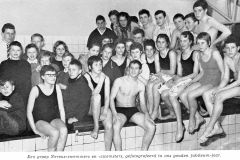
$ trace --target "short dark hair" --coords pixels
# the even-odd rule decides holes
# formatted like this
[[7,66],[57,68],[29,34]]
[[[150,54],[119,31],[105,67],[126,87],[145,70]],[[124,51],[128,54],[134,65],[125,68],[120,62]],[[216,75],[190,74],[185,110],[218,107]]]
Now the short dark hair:
[[133,43],[130,47],[130,53],[132,50],[139,49],[142,53],[143,49],[143,48],[141,44],[137,42],[133,42]]
[[102,51],[107,48],[111,48],[113,51],[113,44],[109,43],[105,44],[104,44],[101,49],[101,51]]
[[158,10],[155,12],[155,16],[161,14],[163,14],[164,17],[166,17],[166,12],[162,10]]
[[68,64],[71,65],[75,65],[80,69],[82,69],[82,65],[81,62],[75,59],[74,59]]
[[168,48],[170,44],[170,40],[167,34],[159,34],[157,37],[156,41],[160,38],[166,39],[164,40],[167,42],[168,46],[167,46]]
[[12,85],[15,85],[14,81],[11,79],[3,78],[5,79],[0,79],[0,86],[4,86],[6,82],[8,82]]
[[112,15],[115,15],[117,17],[119,13],[117,10],[111,10],[108,15],[109,19]]
[[155,51],[155,44],[154,40],[150,39],[146,39],[148,40],[145,40],[144,44],[144,48],[146,51],[146,46],[151,46]]
[[[92,56],[91,57],[90,56],[88,60],[87,64],[88,62],[88,67],[91,66],[92,68],[93,63],[96,62],[100,62],[98,61],[102,62],[102,59],[98,56]],[[90,67],[89,70],[91,71]]]
[[142,36],[143,38],[145,36],[144,31],[142,29],[138,28],[135,28],[137,29],[134,29],[132,33],[133,33],[133,35],[139,34],[139,32]]
[[208,3],[204,0],[198,0],[194,3],[193,8],[194,9],[196,7],[202,7],[204,11],[205,10],[208,8]]
[[56,72],[55,68],[53,66],[49,65],[46,65],[42,66],[42,67],[40,71],[40,76],[42,76],[48,71]]
[[105,19],[102,15],[98,15],[96,18],[96,22],[100,20],[103,20],[105,23]]
[[71,60],[75,59],[74,58],[74,56],[69,52],[65,52],[62,57],[63,58],[67,57],[68,56],[72,58]]
[[10,23],[7,23],[3,25],[2,29],[2,33],[4,33],[6,29],[13,29],[15,33],[15,26],[14,25]]
[[199,33],[196,39],[196,40],[200,39],[205,40],[208,44],[210,47],[211,43],[211,36],[206,32],[202,32],[200,33]]
[[[11,48],[11,46],[16,46],[20,47],[20,48],[23,53],[23,48],[20,42],[16,41],[14,41],[9,44],[8,53]],[[22,53],[21,52],[21,54],[22,54]]]
[[125,17],[127,21],[127,26],[129,26],[131,22],[129,14],[126,12],[120,12],[118,15],[118,22],[120,18],[121,17]]
[[101,44],[97,41],[92,41],[94,42],[90,44],[89,49],[89,50],[95,46],[98,46],[101,50]]
[[31,36],[31,40],[35,37],[40,37],[42,42],[43,40],[44,42],[44,39],[42,35],[38,33],[36,33]]
[[129,68],[132,64],[138,64],[140,69],[142,69],[142,65],[140,61],[136,60],[132,60],[129,64]]
[[56,53],[56,49],[59,45],[63,45],[65,49],[65,52],[69,52],[68,47],[66,43],[60,40],[56,42],[55,42],[53,47],[53,51],[55,55]]
[[178,13],[174,15],[173,20],[173,21],[178,18],[182,18],[180,19],[184,20],[184,16],[180,13]]
[[199,20],[196,18],[194,13],[192,12],[188,14],[184,17],[185,21],[187,18],[190,18],[195,22]]
[[240,40],[237,36],[233,35],[230,35],[225,41],[225,45],[230,43],[234,43],[237,45],[235,46],[240,46]]
[[135,16],[130,16],[130,21],[136,23],[138,23],[138,18]]
[[28,49],[33,48],[35,48],[37,52],[37,56],[39,53],[38,47],[34,44],[28,44],[25,48],[25,54],[27,54]]
[[194,44],[194,38],[193,34],[189,31],[185,31],[180,34],[183,36],[185,37],[183,38],[188,38],[189,40],[190,42],[191,40],[191,46],[190,44],[191,48]]
[[147,14],[148,17],[150,17],[150,12],[148,10],[144,9],[143,9],[141,10],[140,10],[138,14],[139,14],[139,16],[140,18],[140,15]]

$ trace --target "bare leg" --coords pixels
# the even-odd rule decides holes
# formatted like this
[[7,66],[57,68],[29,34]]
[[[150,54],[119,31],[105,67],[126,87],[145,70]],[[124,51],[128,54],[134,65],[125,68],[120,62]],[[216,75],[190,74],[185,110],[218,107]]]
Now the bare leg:
[[161,116],[159,117],[163,116],[161,114],[161,110],[159,110],[160,96],[158,89],[159,85],[163,82],[159,82],[159,83],[154,84],[153,88],[153,92],[154,100],[153,112],[151,116],[151,117],[154,121],[157,117]]
[[60,134],[58,130],[53,126],[49,123],[45,121],[40,120],[38,121],[37,121],[36,125],[36,129],[40,132],[44,134],[44,135],[49,137],[48,142],[48,150],[49,152],[56,151],[57,149],[58,140],[60,135],[58,134]]
[[118,113],[118,117],[120,117],[120,119],[117,119],[117,121],[113,123],[113,133],[114,131],[113,140],[116,152],[117,151],[122,151],[122,142],[121,135],[120,133],[123,126],[126,122],[127,120],[126,116],[121,113]]
[[91,137],[94,137],[92,138],[97,139],[98,135],[99,127],[99,121],[101,106],[101,96],[98,94],[96,94],[92,96],[91,99],[91,103],[90,107],[89,114],[93,116],[94,126],[94,128],[92,132],[91,133]]
[[[113,138],[113,129],[112,118],[112,114],[109,108],[107,111],[107,115],[106,119],[102,122],[104,127],[105,133],[104,133],[105,149],[107,151],[111,151],[112,142]],[[101,110],[104,110],[104,108],[101,108]]]
[[155,133],[156,127],[156,126],[149,121],[146,121],[145,119],[145,115],[142,113],[138,112],[136,113],[131,117],[130,122],[133,122],[144,129],[146,131],[143,137],[141,150],[143,151],[147,151],[151,143]]
[[57,151],[64,151],[65,146],[66,144],[68,133],[67,127],[66,126],[62,120],[60,119],[55,119],[49,123],[54,126],[59,132],[59,137],[57,145]]
[[150,116],[152,114],[153,110],[153,104],[154,100],[153,93],[153,85],[159,81],[157,80],[153,80],[155,81],[149,81],[146,87],[147,97],[147,105],[149,112]]
[[169,89],[167,90],[162,91],[161,96],[162,100],[164,101],[168,108],[170,112],[170,114],[164,117],[160,117],[158,118],[164,120],[169,119],[175,119],[176,117],[176,116],[173,109],[172,105],[169,99]]

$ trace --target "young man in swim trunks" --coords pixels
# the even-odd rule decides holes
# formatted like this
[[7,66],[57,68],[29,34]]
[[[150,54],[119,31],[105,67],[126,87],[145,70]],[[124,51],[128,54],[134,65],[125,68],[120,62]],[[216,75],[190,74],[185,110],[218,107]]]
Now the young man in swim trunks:
[[[156,127],[154,122],[151,118],[146,107],[145,100],[145,86],[142,82],[137,79],[141,71],[142,64],[137,60],[132,60],[129,65],[129,75],[116,79],[114,83],[111,91],[110,100],[110,106],[112,111],[113,117],[113,127],[114,131],[113,140],[115,148],[118,151],[122,150],[121,130],[125,123],[129,121],[134,123],[141,127],[146,131],[143,137],[141,150],[148,150],[154,136]],[[140,105],[141,109],[143,113],[139,112],[135,104],[135,99],[139,93]],[[115,103],[115,97],[116,99],[116,106]]]
[[[211,48],[213,48],[217,45],[216,44],[222,41],[228,37],[230,34],[231,36],[231,31],[225,26],[219,22],[215,19],[207,15],[207,11],[208,3],[204,0],[198,0],[194,3],[193,8],[193,10],[196,18],[197,18],[199,22],[198,27],[198,33],[205,32],[207,32],[211,37]],[[218,37],[217,38],[218,31],[222,32],[220,36]]]

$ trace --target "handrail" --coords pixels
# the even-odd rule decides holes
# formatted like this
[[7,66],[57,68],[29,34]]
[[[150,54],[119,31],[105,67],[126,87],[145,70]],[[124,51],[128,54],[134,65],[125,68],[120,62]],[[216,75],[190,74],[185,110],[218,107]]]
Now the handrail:
[[225,25],[229,25],[233,24],[240,23],[240,21],[229,21],[225,22],[220,22]]

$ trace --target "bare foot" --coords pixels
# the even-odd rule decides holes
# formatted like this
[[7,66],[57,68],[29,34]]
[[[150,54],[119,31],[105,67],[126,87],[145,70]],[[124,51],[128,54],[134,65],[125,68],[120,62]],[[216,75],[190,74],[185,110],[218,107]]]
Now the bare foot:
[[195,118],[191,119],[189,119],[189,123],[188,130],[189,134],[193,134],[195,126],[196,125]]
[[196,124],[194,130],[199,130],[199,129],[202,125],[206,123],[205,119],[204,119],[201,117],[200,119],[196,119]]
[[184,136],[185,128],[185,126],[183,125],[180,127],[178,127],[175,137],[175,141],[178,143],[182,141]]
[[163,120],[172,119],[176,119],[176,118],[175,114],[170,114],[164,117],[160,117],[159,115],[158,119]]
[[107,112],[103,112],[100,116],[99,120],[102,121],[104,121],[107,117]]
[[222,134],[223,133],[223,129],[220,127],[214,127],[212,131],[208,134],[205,136],[208,138],[214,136],[212,135]]
[[94,129],[90,134],[92,138],[97,139],[98,138],[98,134],[99,128],[94,128]]
[[212,128],[207,127],[204,132],[198,140],[199,143],[205,143],[209,138],[206,136],[209,135],[210,132],[211,134]]
[[154,120],[159,116],[157,112],[153,112],[151,115],[152,120]]

